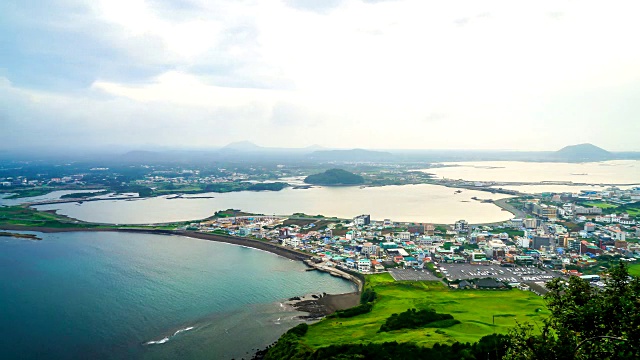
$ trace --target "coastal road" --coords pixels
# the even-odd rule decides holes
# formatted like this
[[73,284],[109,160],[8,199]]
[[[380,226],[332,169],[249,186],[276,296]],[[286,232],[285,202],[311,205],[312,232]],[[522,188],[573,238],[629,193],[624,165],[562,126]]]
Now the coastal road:
[[511,198],[506,198],[504,199],[496,200],[495,199],[494,204],[507,211],[511,212],[515,216],[513,217],[518,218],[522,219],[526,217],[526,213],[516,208],[507,202]]

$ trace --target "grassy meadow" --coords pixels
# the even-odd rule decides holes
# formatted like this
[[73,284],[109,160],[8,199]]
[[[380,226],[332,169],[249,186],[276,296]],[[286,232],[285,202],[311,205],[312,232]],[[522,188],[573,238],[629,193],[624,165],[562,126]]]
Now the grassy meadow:
[[640,263],[636,263],[628,266],[628,270],[630,275],[636,277],[640,277]]
[[10,206],[8,207],[0,207],[0,225],[13,225],[31,227],[48,227],[52,228],[85,227],[95,227],[95,225],[85,224],[63,216],[58,215],[52,212],[40,211],[25,207],[17,206]]
[[591,202],[585,202],[584,204],[585,206],[589,206],[596,207],[604,209],[616,208],[618,206],[611,204],[605,202],[593,201]]
[[[374,289],[378,297],[371,312],[351,318],[327,318],[309,327],[307,334],[302,339],[302,343],[314,349],[334,344],[365,342],[414,342],[423,346],[431,346],[436,343],[475,342],[483,336],[495,333],[505,333],[517,322],[538,321],[548,314],[543,299],[531,292],[516,290],[450,290],[440,282],[412,281],[403,281],[397,282],[388,274],[368,275],[366,286]],[[439,313],[449,313],[462,323],[446,328],[439,329],[433,328],[409,329],[378,333],[379,328],[391,314],[403,312],[411,308],[421,309],[430,308],[434,309]],[[492,323],[495,315],[495,325]]]

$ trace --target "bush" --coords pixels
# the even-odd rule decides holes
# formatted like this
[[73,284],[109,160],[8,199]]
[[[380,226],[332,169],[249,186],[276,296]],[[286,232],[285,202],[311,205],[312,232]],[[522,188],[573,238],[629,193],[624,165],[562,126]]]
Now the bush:
[[308,330],[308,326],[306,323],[302,323],[294,327],[287,331],[287,334],[293,334],[300,337],[300,336],[304,336]]
[[373,304],[371,303],[365,303],[367,304],[362,304],[348,309],[336,311],[336,316],[340,318],[347,318],[352,317],[370,312],[372,310]]
[[[430,309],[425,309],[417,311],[414,309],[410,309],[400,314],[392,314],[380,328],[379,332],[383,332],[408,328],[409,329],[413,329],[421,327],[426,327],[435,322],[440,322],[446,320],[453,320],[453,316],[449,314],[439,314],[435,311]],[[452,322],[449,326],[455,325]],[[438,325],[442,325],[445,323],[441,323]],[[435,326],[438,327],[445,327],[443,326]]]
[[360,300],[360,303],[363,304],[374,302],[377,297],[375,290],[368,288],[362,292]]

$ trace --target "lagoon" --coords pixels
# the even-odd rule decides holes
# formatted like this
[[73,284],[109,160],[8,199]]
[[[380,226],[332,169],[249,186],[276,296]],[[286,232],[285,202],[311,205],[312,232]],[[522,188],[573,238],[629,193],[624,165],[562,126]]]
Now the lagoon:
[[580,163],[536,162],[492,161],[468,162],[441,163],[447,167],[425,169],[424,172],[434,174],[437,178],[460,179],[471,181],[518,182],[536,182],[563,181],[576,183],[599,184],[640,184],[640,160],[616,160],[612,161]]
[[472,223],[488,223],[509,220],[513,215],[490,203],[483,203],[472,198],[497,200],[510,196],[472,190],[459,190],[438,185],[420,184],[414,185],[371,187],[315,187],[307,189],[288,188],[277,192],[259,192],[207,193],[177,198],[169,196],[140,199],[104,201],[43,205],[35,207],[40,210],[56,210],[61,214],[84,221],[117,224],[137,224],[160,223],[202,219],[213,215],[217,210],[236,209],[248,212],[269,215],[287,215],[299,213],[350,218],[362,214],[371,214],[372,219],[379,220],[388,219],[407,222],[452,223],[462,218]]

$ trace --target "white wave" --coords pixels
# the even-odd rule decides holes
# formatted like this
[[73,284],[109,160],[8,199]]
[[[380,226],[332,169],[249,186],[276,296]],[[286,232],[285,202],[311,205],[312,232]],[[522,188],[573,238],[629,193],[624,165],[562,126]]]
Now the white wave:
[[154,341],[152,341],[146,342],[145,345],[162,344],[168,342],[170,338],[168,337],[166,337],[160,340]]
[[175,336],[179,334],[180,333],[192,330],[193,329],[195,328],[192,326],[188,327],[185,328],[181,329],[180,329],[175,332],[173,336]]
[[144,343],[144,345],[148,345],[163,344],[169,341],[170,339],[183,332],[189,331],[193,329],[194,329],[193,325],[185,328],[177,330],[173,335],[166,337],[163,338],[159,340],[147,341],[149,342]]

